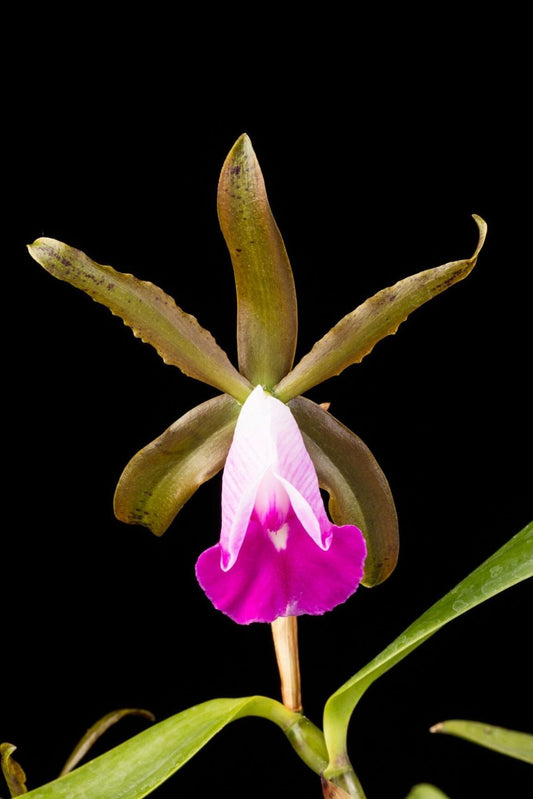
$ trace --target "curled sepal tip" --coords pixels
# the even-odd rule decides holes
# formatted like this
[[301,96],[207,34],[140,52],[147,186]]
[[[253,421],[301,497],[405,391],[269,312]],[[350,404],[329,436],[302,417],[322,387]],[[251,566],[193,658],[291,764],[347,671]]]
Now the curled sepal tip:
[[314,346],[280,382],[275,388],[275,395],[285,402],[307,391],[314,386],[340,373],[349,366],[359,362],[385,337],[395,333],[402,322],[406,320],[410,313],[454,284],[465,278],[473,270],[486,237],[487,225],[481,217],[472,215],[478,227],[478,244],[471,258],[451,262],[421,272],[404,279],[376,294],[343,318],[322,338]]
[[26,775],[19,763],[12,757],[12,753],[17,749],[15,745],[8,743],[2,743],[0,746],[0,760],[3,774],[9,790],[11,797],[16,797],[27,793],[26,780]]
[[28,246],[29,253],[42,267],[56,278],[67,282],[88,294],[93,300],[104,305],[134,331],[134,335],[155,348],[165,363],[176,366],[187,375],[230,394],[240,401],[244,401],[252,388],[247,381],[235,368],[208,330],[202,327],[195,318],[178,307],[173,299],[158,287],[150,282],[140,280],[130,274],[119,272],[110,266],[98,264],[81,251],[54,239],[43,237]]

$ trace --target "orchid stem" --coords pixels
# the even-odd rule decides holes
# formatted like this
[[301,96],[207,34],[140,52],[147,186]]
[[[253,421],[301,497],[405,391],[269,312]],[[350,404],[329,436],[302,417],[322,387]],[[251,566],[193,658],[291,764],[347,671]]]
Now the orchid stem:
[[281,691],[283,705],[296,712],[302,712],[301,690],[297,630],[297,617],[292,615],[287,617],[280,617],[273,622],[271,626],[277,662],[281,680]]

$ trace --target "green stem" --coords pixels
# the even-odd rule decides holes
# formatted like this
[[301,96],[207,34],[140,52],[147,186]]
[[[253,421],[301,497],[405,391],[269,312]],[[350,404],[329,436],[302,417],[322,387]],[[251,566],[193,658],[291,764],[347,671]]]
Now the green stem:
[[281,703],[268,697],[256,696],[235,718],[253,715],[268,719],[278,725],[283,731],[296,752],[311,770],[320,776],[326,767],[329,759],[322,731],[301,713],[292,711]]
[[360,783],[350,763],[342,770],[328,776],[329,781],[343,790],[349,797],[353,797],[353,799],[366,799],[366,796]]
[[316,774],[321,775],[326,767],[328,762],[328,756],[322,731],[303,715],[299,714],[300,718],[289,728],[285,732],[290,743],[301,758]]
[[327,778],[330,782],[339,787],[352,799],[366,799],[364,792],[354,771],[347,757],[334,769],[327,770],[329,758],[323,733],[317,726],[301,713],[293,711],[281,703],[268,697],[255,696],[250,704],[247,704],[235,718],[246,717],[251,715],[264,718],[273,722],[282,729],[293,748],[307,766],[320,777],[328,770]]

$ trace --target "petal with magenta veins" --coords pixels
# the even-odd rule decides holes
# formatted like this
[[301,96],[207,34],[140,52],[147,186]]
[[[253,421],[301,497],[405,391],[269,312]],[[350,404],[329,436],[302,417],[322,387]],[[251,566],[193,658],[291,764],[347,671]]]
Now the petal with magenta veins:
[[322,531],[323,526],[328,523],[314,467],[305,446],[296,421],[287,406],[257,386],[244,403],[238,419],[224,470],[222,488],[222,527],[220,540],[223,560],[223,568],[228,569],[235,563],[247,529],[262,484],[268,471],[282,483],[297,516],[312,539],[324,549],[327,545],[327,538]]

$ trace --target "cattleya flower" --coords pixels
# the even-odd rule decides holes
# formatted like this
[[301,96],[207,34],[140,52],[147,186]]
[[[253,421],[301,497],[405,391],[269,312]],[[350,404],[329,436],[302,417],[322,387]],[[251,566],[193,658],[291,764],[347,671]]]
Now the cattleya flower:
[[[283,242],[268,203],[263,177],[249,138],[244,134],[238,139],[223,165],[218,188],[218,211],[221,228],[231,256],[237,293],[238,371],[208,332],[158,287],[90,260],[84,253],[54,239],[41,238],[28,247],[31,255],[51,274],[76,286],[120,316],[138,337],[155,347],[165,362],[223,392],[188,412],[132,458],[119,480],[115,496],[115,515],[124,522],[143,525],[161,536],[196,489],[223,468],[221,540],[198,557],[197,578],[214,605],[240,623],[269,622],[284,616],[322,613],[345,601],[360,585],[373,586],[385,580],[395,567],[398,553],[398,525],[393,499],[385,476],[366,445],[323,407],[301,395],[364,358],[380,340],[394,332],[413,310],[468,275],[474,267],[486,234],[486,224],[476,215],[479,241],[472,257],[425,270],[377,293],[338,322],[294,367],[297,332],[297,305],[292,271]],[[319,489],[329,494],[328,518]]]

